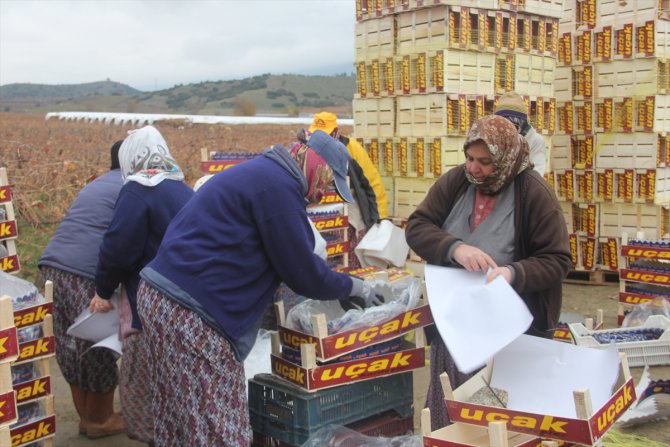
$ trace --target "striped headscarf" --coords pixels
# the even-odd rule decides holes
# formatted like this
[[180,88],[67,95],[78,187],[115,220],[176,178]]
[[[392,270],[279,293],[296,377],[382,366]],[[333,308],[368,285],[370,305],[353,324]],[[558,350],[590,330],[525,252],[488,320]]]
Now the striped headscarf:
[[305,197],[309,203],[319,203],[326,191],[330,189],[334,179],[333,170],[323,158],[312,149],[305,144],[297,143],[292,148],[290,153],[306,178],[308,187],[308,191]]
[[470,183],[474,184],[481,193],[489,195],[496,195],[520,173],[528,169],[533,169],[529,157],[529,147],[524,137],[519,134],[515,126],[503,116],[489,115],[476,120],[468,133],[464,145],[464,151],[473,143],[480,140],[485,143],[490,153],[494,167],[493,172],[483,180],[479,181],[466,171],[466,176]]
[[119,158],[124,184],[130,181],[135,181],[145,186],[152,187],[167,179],[183,181],[185,176],[168,150],[167,144],[159,131],[152,126],[146,126],[139,129],[131,131],[124,141],[119,151]]

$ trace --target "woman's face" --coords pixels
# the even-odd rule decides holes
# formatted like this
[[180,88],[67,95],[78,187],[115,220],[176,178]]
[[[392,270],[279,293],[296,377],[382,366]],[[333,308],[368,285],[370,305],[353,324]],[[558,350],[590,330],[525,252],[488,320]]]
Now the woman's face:
[[476,180],[481,181],[490,175],[495,169],[492,158],[487,146],[482,140],[478,140],[469,145],[465,152],[466,160],[466,169]]

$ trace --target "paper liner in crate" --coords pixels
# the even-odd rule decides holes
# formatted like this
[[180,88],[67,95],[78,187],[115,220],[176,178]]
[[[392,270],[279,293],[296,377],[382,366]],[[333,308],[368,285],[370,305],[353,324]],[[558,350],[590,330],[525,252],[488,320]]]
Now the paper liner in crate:
[[[484,426],[493,421],[506,421],[508,431],[530,434],[541,438],[594,446],[636,400],[636,393],[624,354],[619,354],[614,346],[601,350],[585,348],[551,340],[523,335],[494,356],[485,369],[478,372],[469,380],[455,390],[451,390],[445,373],[441,379],[446,382],[445,402],[450,419],[455,422]],[[479,390],[487,387],[507,391],[508,399],[504,408],[470,402],[470,398]]]
[[316,360],[324,362],[336,359],[342,356],[403,335],[432,323],[432,318],[429,308],[421,299],[421,280],[408,276],[402,281],[397,281],[391,284],[384,281],[371,281],[375,291],[385,297],[385,304],[362,310],[352,309],[345,312],[337,300],[333,301],[306,300],[292,308],[288,316],[284,315],[282,302],[276,303],[279,339],[281,344],[300,351],[302,344],[315,344]]
[[662,315],[650,315],[643,325],[624,328],[590,331],[582,323],[574,323],[568,324],[576,345],[602,349],[607,348],[609,344],[613,343],[619,351],[625,353],[630,367],[664,365],[670,365],[670,319]]

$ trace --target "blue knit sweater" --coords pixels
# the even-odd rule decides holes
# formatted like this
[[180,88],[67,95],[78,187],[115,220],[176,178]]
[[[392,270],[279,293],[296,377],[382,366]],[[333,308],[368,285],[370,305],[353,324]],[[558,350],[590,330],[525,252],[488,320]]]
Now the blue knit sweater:
[[165,294],[192,309],[230,340],[239,358],[243,359],[253,343],[261,316],[282,280],[298,294],[317,299],[340,299],[348,297],[353,284],[348,275],[334,272],[313,252],[314,238],[306,216],[306,204],[301,182],[285,167],[264,155],[218,173],[200,188],[197,193],[172,222],[155,257],[142,272],[142,277]]
[[153,187],[148,187],[132,181],[125,184],[119,194],[112,220],[101,244],[95,280],[96,284],[96,292],[101,298],[109,299],[119,283],[124,283],[133,315],[132,327],[141,329],[141,324],[137,314],[136,301],[140,270],[155,256],[167,227],[171,220],[194,193],[185,183],[173,180],[165,180]]

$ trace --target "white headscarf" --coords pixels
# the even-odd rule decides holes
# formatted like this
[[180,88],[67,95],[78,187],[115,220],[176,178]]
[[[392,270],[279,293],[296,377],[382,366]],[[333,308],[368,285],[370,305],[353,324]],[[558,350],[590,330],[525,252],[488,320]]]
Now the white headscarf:
[[152,126],[146,126],[139,129],[130,131],[119,151],[119,159],[122,175],[124,179],[124,184],[130,181],[134,181],[146,186],[152,187],[167,179],[184,181],[184,174],[171,155],[164,139],[157,129]]

